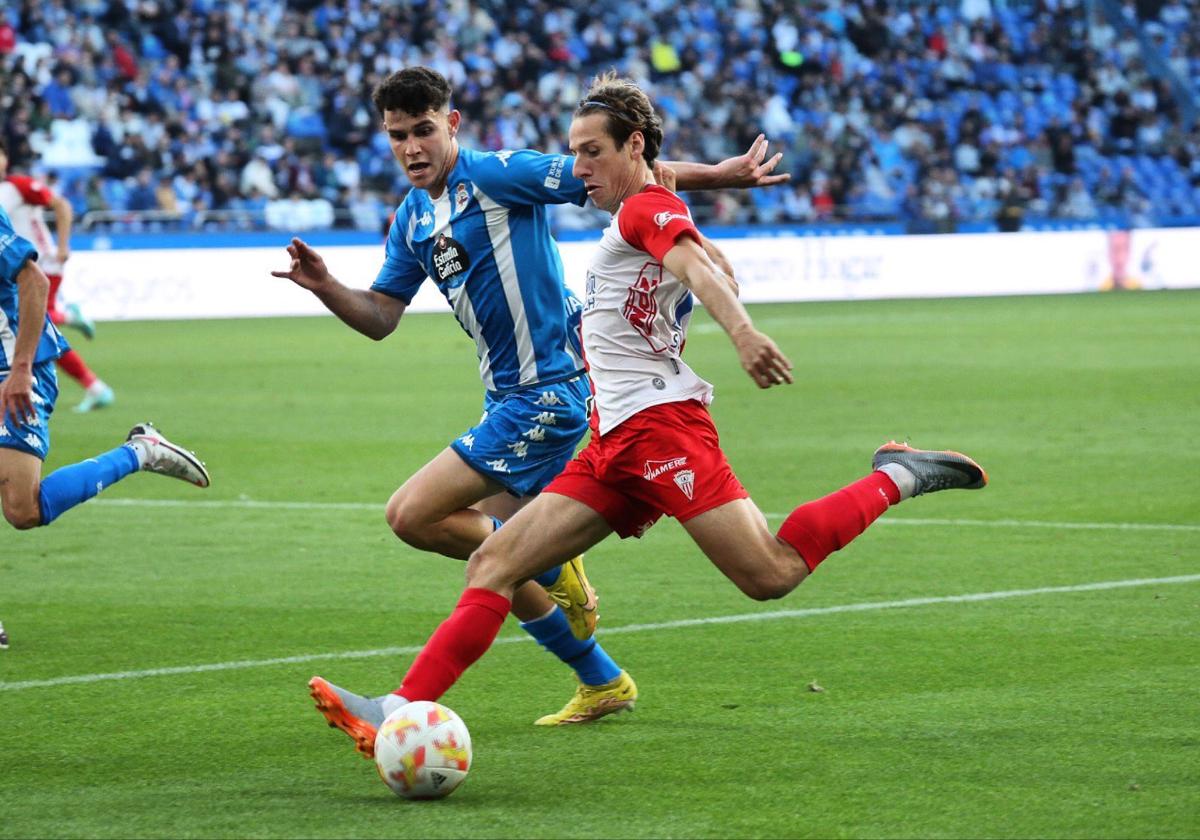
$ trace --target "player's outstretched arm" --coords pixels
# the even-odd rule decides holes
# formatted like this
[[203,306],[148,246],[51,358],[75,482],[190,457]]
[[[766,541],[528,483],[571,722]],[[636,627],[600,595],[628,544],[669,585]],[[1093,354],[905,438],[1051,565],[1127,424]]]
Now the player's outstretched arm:
[[355,330],[375,340],[380,340],[393,332],[406,308],[405,301],[370,290],[351,289],[340,282],[330,274],[322,257],[299,238],[293,238],[287,249],[291,262],[288,271],[271,271],[272,276],[289,279],[297,285],[312,292],[330,311]]
[[50,285],[48,279],[36,262],[29,258],[16,276],[18,300],[18,330],[10,362],[10,374],[0,385],[0,421],[11,417],[16,422],[33,422],[37,417],[33,402],[33,387],[32,366],[45,322],[47,299]]
[[[724,253],[708,238],[700,234],[702,247],[707,255],[713,262],[725,281],[729,284],[735,296],[738,292],[738,285],[734,277],[734,269]],[[674,169],[660,161],[656,161],[653,168],[653,174],[657,184],[675,193],[677,184],[677,177]]]
[[747,188],[771,186],[789,181],[792,176],[788,173],[773,174],[782,157],[781,151],[767,159],[768,141],[764,134],[759,134],[746,153],[724,160],[717,164],[706,164],[678,161],[668,161],[664,164],[674,170],[679,190],[704,190],[734,188]]
[[719,271],[700,244],[690,237],[683,237],[663,258],[663,266],[682,281],[697,297],[709,313],[729,336],[737,351],[743,368],[761,389],[793,382],[792,372],[793,365],[772,340],[754,327],[749,315],[732,291],[731,282],[719,276]]

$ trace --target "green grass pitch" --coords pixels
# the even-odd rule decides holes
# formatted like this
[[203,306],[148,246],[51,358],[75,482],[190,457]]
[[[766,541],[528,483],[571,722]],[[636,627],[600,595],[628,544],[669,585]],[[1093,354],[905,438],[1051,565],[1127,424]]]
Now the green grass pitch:
[[[119,395],[115,407],[86,417],[69,412],[80,391],[64,381],[48,470],[114,446],[133,423],[149,418],[207,459],[214,481],[210,490],[138,474],[43,530],[0,532],[0,614],[14,641],[0,656],[0,837],[1200,837],[1200,548],[1200,292],[752,306],[754,318],[796,362],[796,385],[760,393],[740,370],[727,339],[698,314],[686,355],[718,389],[713,411],[733,466],[774,524],[796,505],[863,475],[875,447],[891,438],[970,452],[988,469],[993,484],[979,493],[943,493],[902,504],[782,602],[748,601],[706,562],[676,523],[664,520],[642,542],[609,540],[589,554],[589,571],[601,594],[602,641],[640,683],[638,709],[589,727],[545,730],[530,724],[570,696],[572,676],[531,643],[498,644],[444,699],[471,727],[476,762],[463,788],[442,803],[399,801],[312,708],[304,683],[314,672],[363,692],[392,689],[413,656],[384,649],[418,647],[452,606],[462,585],[462,564],[406,548],[389,534],[381,509],[394,487],[479,417],[481,398],[470,345],[449,316],[408,316],[394,336],[376,345],[329,318],[102,325],[96,342],[74,342]],[[1106,581],[1144,581],[1108,590],[1078,587]],[[936,600],[992,592],[985,600]],[[501,639],[522,635],[510,621]]]

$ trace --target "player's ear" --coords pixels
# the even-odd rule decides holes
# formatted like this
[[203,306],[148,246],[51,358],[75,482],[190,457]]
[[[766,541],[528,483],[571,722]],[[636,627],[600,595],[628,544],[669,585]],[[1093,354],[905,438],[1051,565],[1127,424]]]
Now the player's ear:
[[635,130],[630,136],[627,142],[631,159],[636,160],[641,159],[645,148],[645,143],[644,136],[640,130]]
[[455,136],[459,127],[461,120],[461,113],[456,109],[452,109],[448,115],[448,124],[451,137]]

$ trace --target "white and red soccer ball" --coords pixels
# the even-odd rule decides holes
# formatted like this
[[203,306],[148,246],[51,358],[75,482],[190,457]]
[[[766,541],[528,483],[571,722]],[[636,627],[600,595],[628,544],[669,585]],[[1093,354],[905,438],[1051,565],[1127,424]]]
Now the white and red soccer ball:
[[436,702],[416,701],[405,705],[391,713],[378,728],[375,744],[375,763],[381,778],[397,795],[407,799],[437,799],[450,795],[462,782],[468,773],[472,758],[470,735],[462,719],[452,710]]

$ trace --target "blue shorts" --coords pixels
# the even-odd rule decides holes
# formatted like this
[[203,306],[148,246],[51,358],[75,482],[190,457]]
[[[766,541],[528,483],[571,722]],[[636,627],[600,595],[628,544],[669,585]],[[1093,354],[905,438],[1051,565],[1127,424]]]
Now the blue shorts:
[[[22,422],[14,426],[14,418],[0,418],[0,448],[9,448],[29,453],[44,461],[49,451],[49,419],[53,411],[58,395],[58,386],[54,360],[33,364],[33,400],[36,416],[34,423]],[[0,382],[4,381],[8,375],[7,371],[0,374]]]
[[590,383],[584,374],[566,381],[532,388],[497,397],[490,394],[485,396],[483,416],[478,424],[449,444],[472,469],[502,485],[513,495],[526,496],[538,494],[568,463],[587,430],[591,399]]

